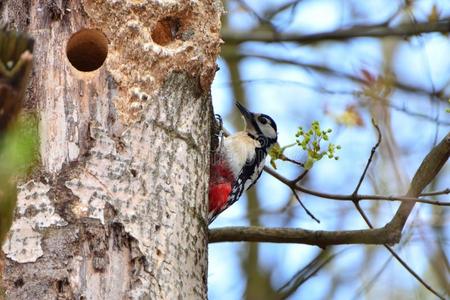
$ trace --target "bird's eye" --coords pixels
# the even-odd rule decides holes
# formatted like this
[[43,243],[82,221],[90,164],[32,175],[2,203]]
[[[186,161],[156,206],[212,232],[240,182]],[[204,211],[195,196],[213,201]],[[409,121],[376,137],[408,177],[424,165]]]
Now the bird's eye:
[[266,122],[268,122],[266,118],[262,117],[259,117],[259,122],[264,125],[268,123]]

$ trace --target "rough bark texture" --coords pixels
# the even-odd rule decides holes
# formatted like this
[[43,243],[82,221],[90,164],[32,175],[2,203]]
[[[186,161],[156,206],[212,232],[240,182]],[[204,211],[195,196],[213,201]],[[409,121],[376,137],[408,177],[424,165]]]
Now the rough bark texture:
[[[48,1],[10,0],[1,5],[1,20],[11,27],[29,32],[36,40],[32,82],[26,101],[26,109],[38,109],[40,117],[41,164],[32,177],[18,187],[18,204],[15,221],[9,236],[3,247],[3,286],[8,299],[206,299],[207,240],[206,211],[208,181],[211,101],[208,90],[216,69],[215,61],[220,45],[219,38],[221,3],[214,0],[182,1],[81,1],[52,0]],[[108,55],[102,67],[92,72],[80,72],[72,66],[66,56],[66,45],[71,35],[83,28],[95,28],[106,36],[108,43]]]

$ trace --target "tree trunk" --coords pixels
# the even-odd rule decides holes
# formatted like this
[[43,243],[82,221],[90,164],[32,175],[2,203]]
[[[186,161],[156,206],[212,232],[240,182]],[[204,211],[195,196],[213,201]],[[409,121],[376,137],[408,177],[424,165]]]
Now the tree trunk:
[[218,54],[221,6],[219,0],[177,1],[133,1],[59,0],[47,1],[11,0],[1,5],[1,21],[28,33],[36,39],[33,74],[25,105],[26,110],[38,110],[40,118],[40,164],[30,177],[18,186],[18,203],[15,219],[8,238],[2,247],[4,267],[2,283],[7,299],[206,299],[207,249],[207,226],[206,222],[211,104],[209,89],[216,70],[215,58]]

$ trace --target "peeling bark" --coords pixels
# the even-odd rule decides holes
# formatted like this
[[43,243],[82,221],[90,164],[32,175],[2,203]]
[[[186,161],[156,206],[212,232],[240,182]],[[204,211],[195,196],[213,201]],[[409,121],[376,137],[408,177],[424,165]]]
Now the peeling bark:
[[[18,187],[18,205],[12,229],[2,248],[4,255],[0,264],[4,266],[2,284],[9,299],[197,299],[206,298],[207,234],[206,215],[209,161],[211,103],[209,88],[216,69],[215,61],[221,41],[219,37],[221,4],[216,0],[188,1],[81,1],[15,1],[6,1],[1,8],[1,18],[12,27],[28,32],[36,39],[35,60],[31,87],[27,94],[26,109],[37,109],[40,115],[41,164],[34,174]],[[89,72],[78,71],[66,56],[66,45],[72,35],[83,28],[96,30],[107,38],[107,58],[99,69]],[[96,44],[95,32],[88,45],[93,52],[105,48]],[[75,57],[85,68],[96,62]]]

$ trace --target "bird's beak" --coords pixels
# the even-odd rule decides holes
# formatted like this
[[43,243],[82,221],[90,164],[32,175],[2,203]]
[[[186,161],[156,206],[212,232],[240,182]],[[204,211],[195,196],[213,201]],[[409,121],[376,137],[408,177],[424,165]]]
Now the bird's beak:
[[253,128],[253,123],[252,121],[254,117],[254,114],[246,109],[243,105],[238,102],[236,102],[236,105],[244,118],[244,120],[246,124],[246,129]]
[[243,105],[238,102],[236,102],[236,105],[239,110],[244,118],[246,123],[249,124],[251,124],[251,120],[254,118],[253,113],[249,112]]

